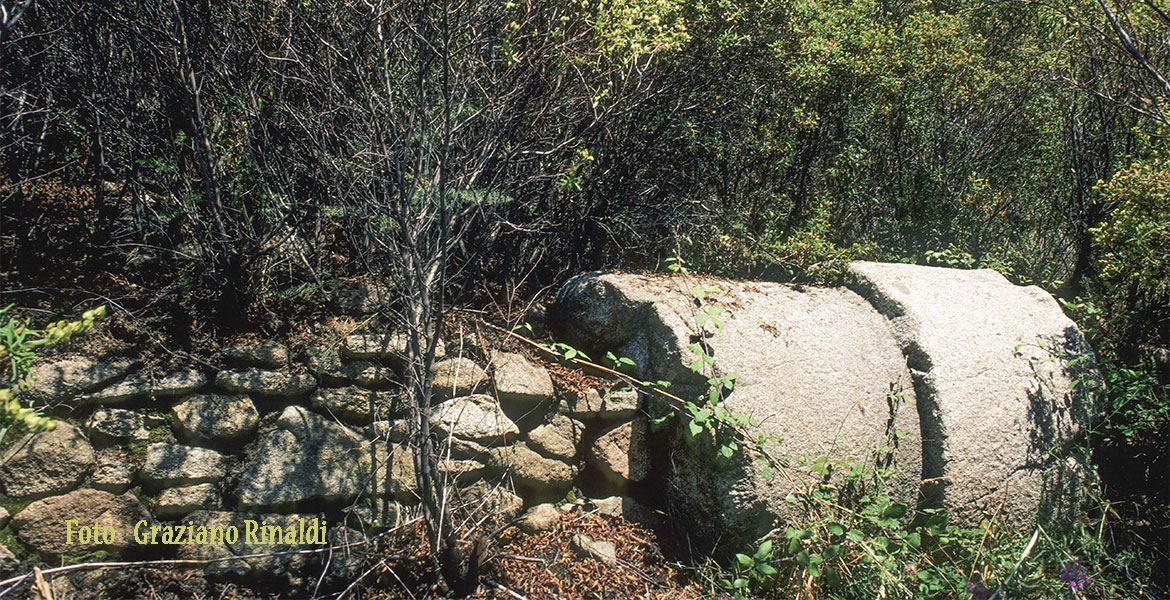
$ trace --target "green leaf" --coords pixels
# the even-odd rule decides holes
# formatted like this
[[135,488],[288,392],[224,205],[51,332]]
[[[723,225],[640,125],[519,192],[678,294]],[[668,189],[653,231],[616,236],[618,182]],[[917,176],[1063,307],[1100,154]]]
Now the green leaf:
[[889,503],[883,511],[882,516],[897,519],[906,515],[908,509],[907,505],[899,502],[893,502],[886,499]]
[[738,563],[743,567],[747,568],[753,566],[754,562],[751,557],[741,553],[736,553],[735,557]]
[[669,413],[658,417],[654,417],[650,418],[650,429],[655,432],[660,430],[664,426],[666,422],[670,420],[674,416]]
[[767,563],[763,563],[757,566],[757,570],[764,576],[770,576],[774,575],[778,572],[776,568],[771,565]]
[[836,535],[840,535],[844,534],[845,530],[843,526],[839,524],[835,523],[830,523],[826,528],[831,534]]
[[771,540],[766,540],[758,548],[754,556],[757,561],[762,561],[768,559],[771,555],[773,544]]
[[795,555],[795,560],[797,564],[803,567],[809,566],[809,556],[807,550],[802,550]]
[[865,538],[864,532],[854,529],[848,530],[847,537],[848,539],[855,542],[859,542]]
[[703,426],[699,424],[692,420],[688,423],[689,431],[692,436],[697,436],[703,432]]
[[823,569],[826,583],[832,587],[838,587],[841,583],[840,576],[837,570],[832,565],[826,565]]

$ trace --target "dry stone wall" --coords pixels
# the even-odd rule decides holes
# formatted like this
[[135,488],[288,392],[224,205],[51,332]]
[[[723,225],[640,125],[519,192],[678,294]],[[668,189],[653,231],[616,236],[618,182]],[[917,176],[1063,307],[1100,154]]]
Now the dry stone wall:
[[[219,368],[196,366],[167,373],[146,373],[134,362],[103,363],[76,356],[37,366],[30,395],[54,408],[59,422],[54,430],[10,438],[0,456],[0,492],[13,517],[0,525],[9,532],[0,554],[57,561],[101,550],[121,557],[166,557],[217,561],[204,566],[207,575],[298,584],[305,569],[329,563],[336,575],[353,566],[343,560],[310,554],[258,557],[250,555],[319,547],[323,542],[354,542],[420,515],[418,490],[400,384],[406,338],[397,331],[360,331],[298,355],[276,340],[226,347],[217,358]],[[433,428],[441,455],[439,470],[455,492],[452,501],[493,529],[518,517],[527,506],[546,512],[579,484],[589,457],[615,455],[603,433],[636,417],[637,394],[610,392],[609,385],[581,392],[556,389],[545,364],[513,348],[473,354],[467,339],[439,345],[434,366]],[[283,527],[317,519],[327,524],[328,535],[307,544],[265,544],[246,537],[217,544],[141,544],[141,538],[183,525],[245,528],[247,520]],[[610,467],[591,492],[603,496],[626,488]],[[112,540],[94,534],[112,530]],[[619,452],[639,452],[625,444]]]
[[[773,455],[865,461],[883,446],[893,494],[908,503],[944,507],[959,521],[971,523],[990,510],[1017,524],[1074,517],[1079,492],[1092,476],[1073,444],[1092,419],[1092,401],[1084,392],[1096,375],[1091,352],[1051,297],[1036,288],[1018,288],[994,273],[856,262],[849,288],[813,288],[772,283],[712,280],[721,286],[722,330],[697,329],[690,280],[664,276],[593,273],[565,282],[549,319],[560,340],[603,355],[608,351],[633,359],[636,377],[671,382],[675,395],[702,395],[707,379],[692,372],[689,346],[700,340],[715,358],[717,373],[740,376],[725,406],[754,418]],[[215,369],[203,363],[165,373],[146,372],[135,361],[99,362],[77,356],[39,365],[27,397],[55,407],[61,420],[55,430],[8,439],[0,458],[1,515],[0,554],[57,560],[99,550],[118,555],[217,560],[204,568],[209,575],[298,581],[305,568],[327,565],[340,578],[356,563],[320,554],[253,556],[283,549],[318,548],[322,542],[352,544],[418,515],[418,491],[400,382],[406,343],[403,333],[369,328],[297,353],[275,340],[241,344],[222,350]],[[694,536],[736,549],[791,518],[786,499],[801,479],[764,476],[748,455],[729,461],[683,435],[654,433],[645,414],[656,409],[648,397],[615,381],[577,390],[555,385],[546,364],[514,348],[484,348],[476,338],[445,339],[436,349],[432,424],[455,508],[480,514],[486,531],[512,521],[528,532],[547,526],[556,510],[550,503],[585,493],[595,510],[658,523],[667,513]],[[211,544],[143,545],[134,538],[135,527],[161,532],[178,525],[245,527],[248,520],[301,530],[308,523],[327,523],[326,535],[272,545],[243,537]],[[355,290],[350,303],[359,314],[381,305]],[[115,532],[114,540],[92,534],[98,529]],[[582,540],[581,552],[602,552]]]

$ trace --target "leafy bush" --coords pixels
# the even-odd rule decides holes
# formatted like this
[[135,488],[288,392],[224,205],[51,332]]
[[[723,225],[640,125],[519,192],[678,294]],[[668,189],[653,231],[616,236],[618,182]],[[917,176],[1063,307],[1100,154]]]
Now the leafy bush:
[[1024,532],[991,518],[970,529],[948,523],[945,514],[936,509],[917,509],[883,495],[882,477],[871,462],[840,463],[820,458],[810,461],[819,473],[846,473],[838,484],[818,483],[786,498],[797,517],[788,527],[774,531],[758,545],[735,555],[734,562],[707,575],[714,585],[740,598],[935,598],[1008,599],[1076,597],[1140,598],[1142,591],[1133,588],[1129,577],[1150,567],[1138,556],[1113,552],[1109,539],[1107,506],[1102,506],[1096,521],[1081,522],[1074,530],[1055,537],[1040,526]]
[[1135,441],[1139,438],[1149,436],[1149,441],[1156,441],[1170,426],[1170,385],[1159,381],[1157,361],[1152,357],[1136,365],[1106,363],[1102,365],[1102,375],[1106,384],[1108,404],[1102,429],[1107,433],[1116,433],[1126,440]]
[[1170,158],[1157,157],[1151,160],[1135,162],[1098,186],[1104,200],[1113,206],[1107,220],[1090,231],[1097,250],[1097,265],[1103,288],[1103,301],[1110,305],[1106,333],[1117,344],[1155,340],[1159,332],[1145,330],[1144,324],[1152,319],[1164,323],[1170,318]]

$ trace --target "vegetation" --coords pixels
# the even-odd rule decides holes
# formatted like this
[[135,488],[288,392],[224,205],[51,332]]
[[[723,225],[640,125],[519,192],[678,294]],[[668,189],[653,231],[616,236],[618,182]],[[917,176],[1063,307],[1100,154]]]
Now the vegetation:
[[[598,268],[659,268],[678,256],[694,271],[802,282],[832,282],[855,257],[997,270],[1015,282],[1039,285],[1058,296],[1094,346],[1108,387],[1102,417],[1086,442],[1102,477],[1104,493],[1079,531],[1058,539],[1045,532],[957,531],[927,515],[893,519],[877,488],[809,491],[809,525],[744,553],[725,578],[733,592],[788,594],[1010,597],[1163,597],[1170,593],[1170,446],[1170,91],[1170,15],[1156,0],[988,1],[769,0],[379,1],[4,0],[0,12],[0,284],[4,302],[61,312],[46,296],[92,303],[116,296],[119,318],[166,319],[164,346],[192,352],[213,332],[286,333],[320,307],[337,278],[386,278],[396,286],[388,318],[412,332],[409,386],[420,477],[434,464],[425,419],[435,339],[454,303],[508,306],[579,271]],[[42,330],[11,306],[0,313],[8,383],[18,382],[33,348],[86,329],[99,314],[68,309]],[[458,546],[441,527],[429,532],[436,553],[458,564]],[[44,423],[5,393],[4,422]],[[696,424],[734,424],[736,417],[694,404]],[[433,523],[442,523],[443,491],[423,480]],[[698,326],[720,327],[719,315],[703,307]],[[712,380],[713,400],[735,383]],[[697,346],[697,372],[710,356]]]
[[4,364],[0,368],[0,373],[4,373],[9,387],[0,388],[0,442],[4,439],[9,428],[15,425],[33,431],[53,429],[56,424],[52,419],[41,414],[32,407],[22,405],[19,392],[28,388],[31,382],[27,377],[30,363],[38,349],[68,342],[73,336],[93,328],[95,320],[104,316],[106,312],[105,306],[85,311],[77,321],[62,320],[51,323],[41,329],[32,328],[28,321],[15,318],[9,314],[14,306],[10,305],[0,310],[0,359]]

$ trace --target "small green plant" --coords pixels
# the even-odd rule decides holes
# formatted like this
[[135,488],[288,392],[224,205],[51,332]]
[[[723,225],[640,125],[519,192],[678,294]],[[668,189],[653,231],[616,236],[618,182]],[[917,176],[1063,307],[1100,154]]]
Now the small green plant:
[[50,430],[55,427],[55,421],[22,404],[19,399],[20,392],[28,389],[30,383],[26,378],[31,363],[39,349],[67,342],[74,336],[92,329],[95,321],[107,314],[105,305],[86,311],[79,320],[62,320],[51,323],[42,329],[33,328],[28,320],[14,317],[11,313],[13,304],[0,309],[0,363],[6,368],[9,387],[0,388],[0,441],[12,425],[20,425],[34,431]]
[[1142,436],[1157,437],[1170,423],[1170,386],[1159,382],[1157,361],[1151,356],[1134,365],[1107,362],[1102,364],[1101,373],[1106,383],[1107,397],[1106,431],[1115,433],[1120,437],[1132,443]]
[[752,554],[737,553],[735,556],[734,577],[720,579],[720,586],[726,591],[733,594],[737,600],[748,598],[753,587],[759,587],[779,572],[773,564],[773,542],[765,539]]
[[595,161],[595,157],[592,156],[587,149],[581,148],[577,152],[566,171],[562,172],[558,177],[556,183],[557,187],[564,192],[580,192],[591,165]]
[[570,361],[579,358],[588,361],[593,360],[584,352],[568,344],[560,342],[556,342],[551,345],[550,350],[561,357],[561,361]]
[[577,486],[573,486],[566,493],[564,497],[554,503],[555,506],[560,507],[575,502],[578,498],[582,497],[581,491]]
[[612,351],[606,353],[603,361],[606,366],[612,369],[626,374],[636,366],[635,362],[631,359],[623,356],[621,357],[616,356]]
[[970,269],[976,267],[978,262],[971,254],[960,249],[951,244],[946,249],[939,251],[925,251],[923,254],[927,264],[934,264],[954,268]]
[[[692,439],[706,431],[714,438],[718,455],[726,459],[732,458],[743,446],[743,428],[756,424],[750,417],[736,413],[723,405],[723,401],[734,389],[738,375],[734,373],[719,373],[709,347],[704,341],[712,332],[707,329],[708,325],[717,332],[726,326],[720,317],[725,309],[714,302],[714,298],[724,291],[716,284],[699,284],[688,287],[696,306],[694,321],[698,342],[690,344],[688,348],[696,357],[690,366],[692,372],[706,376],[707,390],[704,403],[686,399],[679,412],[687,421],[687,432]],[[680,257],[666,259],[668,270],[686,277],[690,275],[685,263]],[[770,461],[763,455],[757,454],[763,461],[766,477],[770,475]],[[767,439],[761,439],[756,445],[756,451],[762,451]]]
[[[1125,594],[1126,581],[1111,580],[1103,568],[1112,564],[1128,570],[1132,558],[1112,553],[1106,523],[1109,507],[1102,507],[1100,521],[1082,523],[1074,530],[1055,537],[1040,526],[1021,531],[990,516],[976,527],[962,527],[949,522],[943,509],[914,508],[888,494],[880,467],[881,448],[876,448],[872,460],[847,462],[808,456],[799,461],[827,478],[785,498],[793,516],[783,531],[776,530],[755,546],[735,555],[734,561],[711,580],[736,597],[901,598],[1023,599],[1027,598],[1142,597]],[[827,474],[842,474],[831,481]]]

